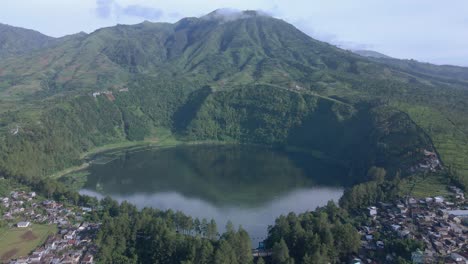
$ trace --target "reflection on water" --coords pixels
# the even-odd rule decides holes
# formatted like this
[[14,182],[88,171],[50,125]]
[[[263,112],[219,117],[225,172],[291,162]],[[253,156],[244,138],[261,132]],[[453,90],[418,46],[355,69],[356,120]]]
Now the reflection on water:
[[[280,215],[290,212],[298,213],[313,210],[318,206],[324,205],[330,200],[338,201],[342,193],[342,189],[338,188],[320,188],[298,189],[278,198],[274,199],[260,207],[254,208],[250,208],[231,206],[227,206],[219,207],[197,198],[188,198],[176,192],[166,192],[150,194],[137,193],[130,195],[112,195],[113,198],[120,202],[124,201],[128,201],[134,204],[139,208],[148,207],[158,208],[164,210],[166,209],[179,210],[193,217],[215,219],[219,226],[221,227],[230,220],[237,225],[241,225],[248,232],[255,246],[265,238],[267,231],[267,226],[274,224],[274,219]],[[92,196],[103,197],[100,193],[94,191],[83,189],[80,193]]]
[[199,146],[182,146],[169,149],[149,150],[133,153],[125,153],[118,158],[106,164],[97,164],[90,167],[87,182],[81,193],[96,196],[109,195],[119,201],[126,200],[140,207],[179,210],[193,217],[215,219],[220,227],[230,220],[236,225],[242,225],[252,237],[254,245],[266,235],[268,225],[273,224],[275,217],[292,211],[298,213],[314,209],[330,200],[338,200],[342,193],[342,188],[337,184],[345,178],[346,170],[338,165],[324,162],[305,154],[280,152],[261,147],[247,146],[228,146],[203,145]]

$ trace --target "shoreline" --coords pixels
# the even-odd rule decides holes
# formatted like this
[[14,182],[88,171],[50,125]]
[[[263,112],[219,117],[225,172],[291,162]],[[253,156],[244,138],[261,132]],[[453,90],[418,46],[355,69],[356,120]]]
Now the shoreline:
[[79,165],[69,167],[49,175],[46,177],[57,179],[71,173],[83,170],[89,167],[93,162],[97,156],[106,154],[113,155],[117,155],[125,151],[139,151],[151,149],[158,149],[175,147],[183,145],[215,144],[217,145],[238,144],[237,142],[225,141],[215,141],[211,140],[203,141],[181,141],[172,137],[170,138],[166,138],[162,140],[154,139],[150,139],[139,141],[125,141],[104,145],[90,150],[80,155],[80,161],[83,162]]
[[[150,138],[139,141],[121,141],[97,147],[82,153],[79,160],[83,162],[79,165],[71,166],[47,176],[47,177],[57,179],[62,177],[68,174],[81,171],[89,167],[98,156],[105,155],[113,156],[129,151],[134,152],[155,149],[169,148],[186,145],[200,145],[204,144],[219,145],[228,145],[232,144],[245,145],[254,145],[261,146],[288,152],[301,152],[309,154],[318,159],[330,162],[340,162],[318,151],[305,150],[299,147],[287,146],[279,147],[262,145],[260,144],[248,144],[235,141],[204,140],[198,141],[186,141],[175,138],[174,135],[169,135],[162,139]],[[345,166],[347,164],[341,164]]]

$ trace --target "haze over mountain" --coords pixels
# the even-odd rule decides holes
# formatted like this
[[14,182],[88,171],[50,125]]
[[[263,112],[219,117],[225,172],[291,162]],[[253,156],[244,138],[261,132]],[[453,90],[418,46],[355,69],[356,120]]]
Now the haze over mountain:
[[[137,140],[158,135],[158,129],[165,128],[178,137],[190,140],[216,140],[257,143],[266,145],[303,147],[319,150],[329,157],[345,161],[358,179],[373,164],[395,171],[408,169],[419,156],[417,149],[435,147],[443,161],[457,172],[457,179],[463,182],[468,178],[468,113],[468,77],[466,68],[434,65],[386,58],[367,58],[311,38],[288,23],[256,11],[233,12],[215,11],[199,18],[185,18],[173,24],[144,22],[136,25],[121,25],[97,30],[90,34],[78,34],[54,40],[35,32],[16,29],[19,33],[7,38],[9,43],[23,43],[15,49],[3,44],[0,53],[5,57],[0,62],[1,128],[2,132],[0,168],[10,174],[45,175],[78,162],[81,153],[96,146],[126,140]],[[91,94],[106,91],[108,95]],[[30,166],[21,166],[27,160]]]
[[353,52],[357,54],[365,57],[378,58],[391,58],[391,57],[381,53],[375,51],[369,50],[353,50]]

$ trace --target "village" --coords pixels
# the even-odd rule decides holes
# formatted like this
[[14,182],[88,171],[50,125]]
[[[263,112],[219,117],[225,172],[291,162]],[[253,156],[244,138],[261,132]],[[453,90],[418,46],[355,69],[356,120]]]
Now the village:
[[0,205],[3,209],[4,213],[3,218],[8,224],[10,230],[23,229],[24,231],[21,237],[26,240],[31,239],[40,239],[34,232],[35,226],[44,226],[53,227],[54,233],[46,234],[45,242],[40,244],[38,248],[33,249],[31,253],[27,256],[10,260],[16,253],[17,249],[12,249],[8,251],[1,257],[3,261],[11,261],[5,263],[17,264],[30,263],[48,263],[89,264],[93,263],[97,249],[93,242],[100,224],[86,221],[86,215],[93,211],[91,208],[66,206],[63,204],[50,200],[39,200],[35,192],[12,191],[9,197],[0,197]]
[[416,164],[409,168],[411,173],[429,171],[434,172],[441,169],[442,165],[437,154],[433,151],[431,151],[424,149],[422,152],[424,156],[425,157]]
[[[386,245],[383,238],[409,239],[423,242],[425,250],[417,250],[411,253],[412,263],[468,263],[468,208],[462,190],[454,186],[450,186],[453,195],[450,200],[440,196],[417,199],[408,196],[405,200],[389,203],[381,203],[367,208],[367,214],[370,219],[370,225],[362,226],[359,231],[362,236],[361,241],[361,248],[359,256],[354,263],[377,263],[370,256],[375,256],[384,253]],[[388,262],[392,263],[394,256],[388,253],[385,257]]]

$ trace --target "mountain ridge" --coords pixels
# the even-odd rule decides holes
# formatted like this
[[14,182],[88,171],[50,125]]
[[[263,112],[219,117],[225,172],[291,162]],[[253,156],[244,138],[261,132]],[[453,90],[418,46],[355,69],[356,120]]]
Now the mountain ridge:
[[[0,131],[4,131],[4,138],[14,141],[26,135],[22,132],[16,137],[7,134],[13,124],[46,134],[45,141],[69,141],[65,151],[76,153],[91,147],[125,139],[136,140],[149,136],[156,126],[168,128],[181,137],[189,135],[187,128],[196,132],[191,138],[224,140],[229,139],[242,140],[249,137],[261,139],[260,144],[287,144],[288,134],[295,131],[306,125],[312,129],[317,122],[328,122],[325,115],[338,122],[345,122],[347,116],[335,109],[342,107],[338,102],[346,104],[354,111],[362,104],[377,105],[362,112],[377,120],[366,119],[383,137],[370,144],[369,153],[381,152],[390,160],[402,160],[402,149],[395,149],[393,157],[373,144],[387,138],[388,152],[399,143],[404,130],[411,139],[407,152],[413,152],[416,146],[427,147],[419,128],[430,136],[445,162],[464,175],[468,175],[468,168],[464,165],[468,155],[466,136],[468,132],[468,107],[465,102],[468,97],[468,81],[460,68],[415,67],[395,60],[365,58],[312,38],[285,21],[249,11],[241,14],[240,19],[229,20],[185,18],[173,24],[146,22],[134,25],[120,25],[99,29],[89,34],[78,34],[63,38],[52,46],[0,61],[0,94],[5,106],[0,112]],[[292,102],[307,106],[302,101],[313,100],[323,99],[332,105],[310,120],[305,118],[295,122],[292,115],[284,119],[293,127],[282,127],[280,122],[281,108],[287,109]],[[252,120],[244,113],[250,113],[255,100],[264,102],[261,115]],[[65,161],[53,156],[50,167],[56,169],[75,161],[76,155]],[[75,121],[64,128],[47,118],[45,113],[55,115],[65,123],[68,118]],[[324,131],[304,139],[314,146],[319,146],[318,141],[329,132]],[[105,91],[113,94],[108,101],[98,96],[93,98],[92,93]],[[290,97],[289,93],[302,95],[289,100],[277,101],[272,94]],[[86,135],[78,136],[74,141],[69,136],[77,131],[93,131]],[[181,117],[176,115],[189,108],[196,112]],[[406,114],[417,126],[412,125],[398,112]],[[267,127],[254,127],[251,122],[260,122]],[[62,132],[49,135],[51,127]],[[38,145],[30,148],[38,148],[36,154],[46,146]],[[212,92],[204,95],[204,87],[209,87]],[[86,128],[82,123],[88,119],[91,127]],[[337,123],[329,125],[347,129]],[[235,97],[246,101],[232,101]],[[260,95],[255,92],[257,88],[262,90]],[[276,90],[289,92],[284,95]],[[393,168],[397,162],[390,162]],[[234,91],[244,91],[241,95]],[[93,122],[101,122],[103,127]]]
[[47,36],[35,30],[27,29],[22,28],[0,23],[0,58],[25,54],[29,52],[43,48],[47,46],[56,39],[55,38]]

